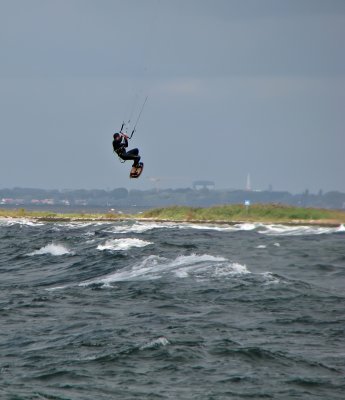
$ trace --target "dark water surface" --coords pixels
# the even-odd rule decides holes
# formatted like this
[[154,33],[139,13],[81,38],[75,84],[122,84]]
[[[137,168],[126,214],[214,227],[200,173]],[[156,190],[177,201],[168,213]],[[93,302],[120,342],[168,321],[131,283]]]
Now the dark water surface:
[[33,223],[29,221],[0,220],[0,399],[81,399],[195,399],[199,400],[242,399],[345,399],[345,227],[333,228],[239,225],[234,227],[123,222],[113,223]]

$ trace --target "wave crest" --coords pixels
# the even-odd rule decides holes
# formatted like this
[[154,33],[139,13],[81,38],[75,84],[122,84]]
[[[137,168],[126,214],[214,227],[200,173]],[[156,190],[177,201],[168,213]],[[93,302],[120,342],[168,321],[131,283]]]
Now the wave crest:
[[167,274],[173,274],[180,278],[185,278],[191,276],[200,279],[218,278],[221,277],[239,275],[250,273],[244,265],[229,262],[226,258],[214,256],[206,254],[202,255],[191,254],[186,256],[182,255],[170,260],[166,258],[153,255],[145,258],[140,262],[131,266],[126,267],[109,275],[81,283],[80,286],[86,286],[94,284],[102,284],[106,286],[115,282],[126,281],[149,280],[158,279]]
[[144,247],[149,245],[153,243],[152,242],[146,241],[140,239],[132,238],[122,238],[120,239],[110,239],[106,241],[103,245],[99,245],[98,244],[97,249],[103,251],[103,250],[118,251],[124,251],[129,249],[133,247]]
[[28,254],[26,255],[31,256],[49,254],[55,256],[59,256],[67,254],[73,254],[68,248],[61,244],[57,244],[51,243],[43,247]]

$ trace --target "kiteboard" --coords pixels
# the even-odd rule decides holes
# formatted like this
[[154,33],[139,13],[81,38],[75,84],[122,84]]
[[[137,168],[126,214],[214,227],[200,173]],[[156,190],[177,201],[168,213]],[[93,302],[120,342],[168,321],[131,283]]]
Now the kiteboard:
[[142,164],[141,162],[138,167],[132,167],[130,173],[130,178],[139,178],[139,177],[141,174],[143,170],[144,166],[143,162]]

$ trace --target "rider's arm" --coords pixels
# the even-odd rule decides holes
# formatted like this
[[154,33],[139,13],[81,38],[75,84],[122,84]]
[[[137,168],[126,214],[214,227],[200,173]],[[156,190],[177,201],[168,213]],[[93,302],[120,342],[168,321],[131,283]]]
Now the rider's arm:
[[127,147],[128,147],[128,136],[125,134],[121,132],[121,135],[124,140],[124,146]]

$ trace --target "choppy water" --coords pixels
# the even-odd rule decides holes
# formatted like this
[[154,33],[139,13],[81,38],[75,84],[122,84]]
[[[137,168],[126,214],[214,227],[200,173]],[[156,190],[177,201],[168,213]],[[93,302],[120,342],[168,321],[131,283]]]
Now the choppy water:
[[202,399],[345,399],[345,228],[290,227],[247,224],[233,227],[178,224],[158,224],[133,222],[105,223],[34,223],[29,221],[0,220],[0,399],[82,399]]

